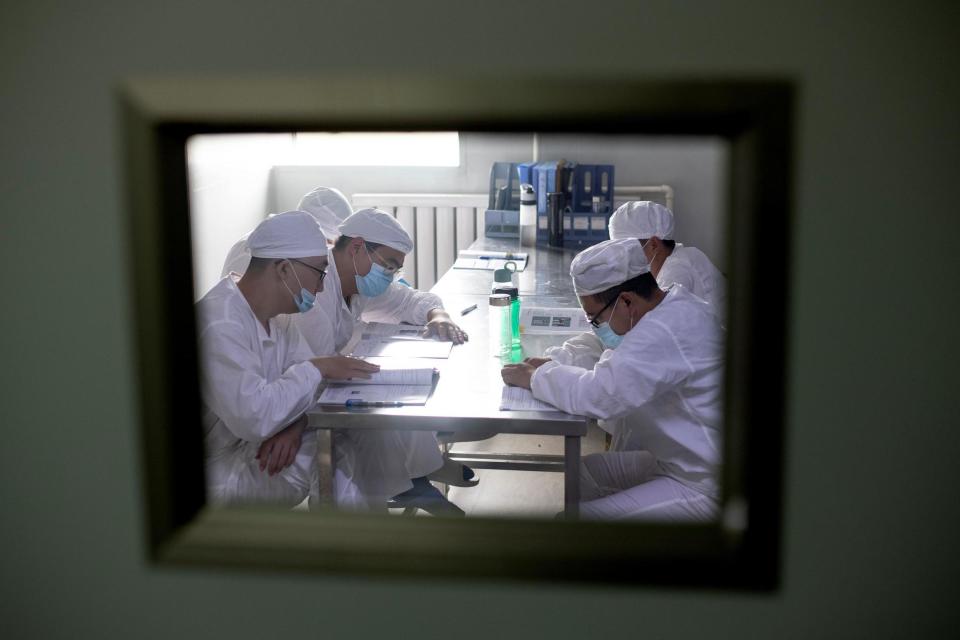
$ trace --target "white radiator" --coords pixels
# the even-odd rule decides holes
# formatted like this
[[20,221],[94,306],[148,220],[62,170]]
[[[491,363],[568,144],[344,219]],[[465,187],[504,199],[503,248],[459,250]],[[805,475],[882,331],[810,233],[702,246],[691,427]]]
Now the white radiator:
[[[405,279],[417,289],[429,290],[452,265],[459,250],[468,248],[483,232],[483,220],[488,201],[488,194],[357,193],[352,195],[351,202],[354,209],[375,207],[392,214],[413,237],[415,247],[405,261]],[[627,201],[641,199],[658,201],[673,210],[673,189],[667,185],[614,187],[614,207]]]

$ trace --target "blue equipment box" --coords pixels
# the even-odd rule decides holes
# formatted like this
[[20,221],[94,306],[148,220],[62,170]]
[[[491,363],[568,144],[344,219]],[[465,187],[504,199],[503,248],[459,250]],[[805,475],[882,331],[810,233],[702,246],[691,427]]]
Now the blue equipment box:
[[535,188],[536,184],[533,174],[533,168],[536,163],[532,162],[525,162],[516,164],[518,177],[520,184],[529,184]]
[[485,237],[510,238],[520,239],[520,211],[486,209],[484,215],[484,229]]
[[586,212],[574,212],[566,211],[563,216],[563,246],[573,248],[584,248],[609,239],[608,228],[609,214]]
[[564,247],[583,248],[609,239],[608,222],[613,210],[614,170],[613,165],[597,165],[581,164],[572,167],[569,177],[571,197],[569,211],[565,211],[563,222]]
[[573,166],[570,176],[571,196],[570,207],[573,212],[582,212],[612,213],[613,207],[614,175],[614,167],[610,165],[600,165],[581,164]]

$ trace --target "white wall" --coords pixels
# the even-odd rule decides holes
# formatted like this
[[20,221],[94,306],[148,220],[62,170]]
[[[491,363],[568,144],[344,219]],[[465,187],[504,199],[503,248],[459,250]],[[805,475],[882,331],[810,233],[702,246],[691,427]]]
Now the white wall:
[[464,133],[460,135],[461,163],[459,167],[383,167],[277,166],[274,172],[273,206],[278,209],[296,206],[300,197],[317,186],[334,186],[349,196],[355,193],[382,192],[407,193],[487,193],[490,168],[494,161],[528,161],[532,152],[532,136],[512,134],[484,134]]
[[228,251],[240,237],[254,228],[268,214],[268,196],[272,165],[289,149],[290,135],[247,134],[243,135],[218,135],[196,136],[188,142],[188,164],[190,187],[191,224],[194,260],[194,299],[200,299],[219,279]]

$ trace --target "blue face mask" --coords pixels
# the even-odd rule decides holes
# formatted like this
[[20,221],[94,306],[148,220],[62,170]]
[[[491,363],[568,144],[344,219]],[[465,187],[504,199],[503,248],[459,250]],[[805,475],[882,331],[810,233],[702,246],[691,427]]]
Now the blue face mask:
[[[614,349],[618,347],[623,340],[623,336],[616,334],[610,326],[609,321],[601,323],[598,327],[592,329],[600,340],[607,349]],[[614,304],[613,308],[611,311],[611,318],[619,302],[619,298]]]
[[[389,286],[393,281],[393,275],[386,272],[385,268],[375,262],[370,258],[372,266],[369,272],[365,276],[355,275],[355,280],[358,292],[367,297],[376,297],[385,293]],[[356,272],[355,258],[354,260],[354,267]],[[367,253],[369,258],[369,250]]]
[[605,347],[609,349],[616,349],[622,341],[624,337],[615,333],[610,326],[608,322],[604,322],[598,327],[594,329],[595,333],[602,342]]
[[[286,282],[282,281],[285,286],[292,297],[300,313],[304,313],[312,309],[316,300],[315,295],[303,287],[294,268],[294,274],[300,287],[300,294],[298,295],[293,294]],[[291,264],[291,269],[294,266],[288,260],[288,264]]]

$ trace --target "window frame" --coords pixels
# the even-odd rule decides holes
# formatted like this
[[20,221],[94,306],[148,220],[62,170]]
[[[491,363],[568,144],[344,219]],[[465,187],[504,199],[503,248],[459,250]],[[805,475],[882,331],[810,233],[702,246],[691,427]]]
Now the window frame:
[[[144,482],[145,550],[155,566],[231,567],[374,576],[589,582],[771,590],[779,585],[785,424],[794,88],[786,79],[680,81],[638,78],[628,80],[496,78],[497,93],[482,78],[367,76],[361,78],[321,77],[282,79],[139,78],[127,81],[119,92],[137,356],[140,443]],[[206,507],[192,270],[186,142],[194,134],[329,131],[575,132],[722,137],[730,143],[727,234],[729,279],[722,520],[714,525],[669,525],[573,522],[486,518],[453,520],[340,513],[297,513],[262,507]],[[376,101],[361,99],[375,92],[382,97]]]

